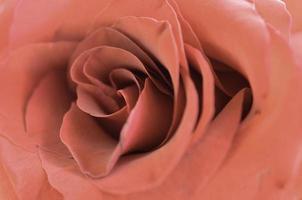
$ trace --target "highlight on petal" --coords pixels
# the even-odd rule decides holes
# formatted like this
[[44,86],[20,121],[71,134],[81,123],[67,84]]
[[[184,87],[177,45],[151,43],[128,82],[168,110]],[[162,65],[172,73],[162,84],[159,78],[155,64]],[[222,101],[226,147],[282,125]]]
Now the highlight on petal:
[[255,5],[256,9],[263,19],[276,30],[287,39],[289,39],[291,32],[291,18],[290,14],[286,8],[286,6],[284,2],[279,0],[255,0]]
[[297,0],[284,0],[284,1],[286,4],[286,6],[290,13],[292,17],[292,31],[293,33],[300,32],[302,31],[302,20],[301,5],[301,1]]
[[1,55],[7,52],[9,43],[9,32],[12,25],[14,11],[16,6],[18,2],[17,0],[13,0],[9,1],[1,1],[0,4],[0,31],[1,29],[0,36],[0,55]]
[[168,0],[169,3],[171,7],[173,7],[174,10],[177,16],[179,23],[180,24],[183,36],[184,44],[188,44],[199,50],[201,49],[201,45],[196,35],[191,26],[185,18],[183,17],[178,5],[175,0]]
[[294,53],[296,58],[296,60],[300,67],[301,65],[302,67],[302,58],[301,60],[302,56],[302,32],[298,32],[296,33],[291,36],[291,40],[290,42]]
[[95,16],[101,11],[110,0],[91,0],[83,2],[82,0],[73,0],[61,1],[54,4],[48,1],[43,0],[38,2],[31,0],[20,1],[15,9],[14,16],[10,33],[10,46],[13,48],[32,43],[63,40],[75,40],[82,39]]
[[1,178],[0,187],[0,199],[6,199],[17,200],[17,196],[13,187],[13,185],[10,181],[6,171],[3,166],[4,165],[0,164],[0,180]]

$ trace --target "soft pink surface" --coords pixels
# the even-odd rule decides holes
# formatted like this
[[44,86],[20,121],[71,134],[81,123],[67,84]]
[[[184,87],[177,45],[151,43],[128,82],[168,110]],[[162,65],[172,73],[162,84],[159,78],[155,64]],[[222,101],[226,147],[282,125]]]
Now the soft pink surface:
[[133,200],[150,199],[201,199],[268,200],[272,199],[289,200],[302,198],[302,126],[301,122],[302,102],[302,3],[298,0],[236,0],[69,0],[55,2],[27,0],[2,0],[0,6],[0,199],[50,200],[63,199],[77,200],[88,199],[129,199]]

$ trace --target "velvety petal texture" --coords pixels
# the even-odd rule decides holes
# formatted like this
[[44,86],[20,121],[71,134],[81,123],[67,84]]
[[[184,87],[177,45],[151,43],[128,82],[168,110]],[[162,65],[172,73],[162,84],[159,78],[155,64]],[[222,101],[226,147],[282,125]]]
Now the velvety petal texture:
[[297,0],[69,0],[55,2],[26,0],[0,0],[0,199],[48,200],[125,200],[158,199],[219,200],[224,199],[243,200],[297,200],[302,198],[302,127],[301,122],[302,100],[302,20],[301,16],[302,3]]

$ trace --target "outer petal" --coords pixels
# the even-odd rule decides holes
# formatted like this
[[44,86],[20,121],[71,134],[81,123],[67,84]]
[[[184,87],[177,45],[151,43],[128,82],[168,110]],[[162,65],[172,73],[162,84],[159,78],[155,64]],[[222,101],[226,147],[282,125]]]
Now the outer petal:
[[63,39],[68,40],[80,39],[85,35],[87,30],[97,13],[104,8],[105,4],[107,4],[109,0],[90,0],[86,1],[78,0],[72,0],[60,1],[55,3],[45,0],[38,1],[30,0],[25,1],[21,1],[16,8],[10,34],[10,45],[14,48],[18,46],[35,42],[44,42]]
[[1,1],[0,4],[0,31],[1,29],[0,36],[0,55],[5,52],[3,51],[8,49],[6,48],[9,42],[9,31],[12,24],[14,11],[15,8],[17,3],[18,3],[18,0],[12,0],[10,1]]
[[284,2],[283,1],[275,0],[255,0],[255,6],[257,10],[264,20],[282,35],[287,39],[289,39],[290,34],[291,30],[291,18],[289,13]]
[[66,75],[64,71],[60,70],[58,71],[54,71],[49,73],[43,78],[35,89],[31,97],[28,102],[25,119],[27,131],[26,135],[34,140],[36,144],[44,148],[54,148],[59,142],[60,144],[59,132],[63,119],[65,112],[67,112],[71,102],[71,95],[68,90],[66,80]]
[[62,200],[62,196],[55,190],[49,184],[46,175],[41,166],[41,163],[37,154],[38,153],[32,153],[25,150],[10,143],[6,138],[0,137],[0,147],[1,151],[0,156],[1,165],[6,172],[8,176],[8,180],[4,180],[7,184],[11,183],[12,186],[18,199],[34,199],[57,200]]
[[302,15],[301,11],[302,5],[300,0],[284,0],[286,4],[286,6],[290,13],[293,19],[292,33],[293,32],[298,32],[302,31]]
[[293,34],[291,38],[291,41],[290,41],[294,52],[295,54],[296,59],[299,65],[302,69],[302,32],[298,32],[294,34]]
[[45,151],[41,150],[39,154],[41,158],[43,167],[47,175],[50,184],[58,191],[63,195],[64,199],[69,200],[81,200],[85,199],[98,200],[102,200],[102,194],[100,190],[92,184],[92,180],[81,173],[77,167],[76,163],[71,159],[65,156],[62,156]]
[[269,61],[267,56],[269,52],[267,48],[269,44],[269,35],[265,24],[262,19],[255,10],[250,2],[246,1],[220,0],[205,0],[207,1],[191,0],[187,1],[177,0],[184,17],[188,20],[199,39],[207,55],[228,65],[240,72],[247,78],[251,86],[254,99],[253,109],[260,107],[268,88]]
[[0,60],[0,67],[1,71],[0,78],[0,91],[1,95],[0,102],[0,119],[1,135],[11,138],[14,143],[23,144],[30,143],[28,136],[25,132],[25,119],[24,115],[26,110],[27,104],[35,88],[41,79],[49,72],[60,69],[63,70],[67,66],[67,62],[70,55],[74,48],[74,43],[59,42],[52,44],[42,44],[32,45],[16,50],[4,60]]
[[3,166],[2,162],[0,165],[0,181],[1,179],[0,186],[0,199],[6,199],[17,200],[17,196],[13,187],[13,184],[11,183],[7,173]]
[[[227,196],[233,199],[290,199],[301,198],[301,179],[298,178],[300,172],[297,170],[301,168],[301,150],[302,138],[301,133],[302,127],[301,123],[302,97],[300,92],[302,88],[301,77],[301,71],[295,64],[292,53],[288,45],[273,29],[269,29],[271,37],[272,50],[271,63],[274,67],[270,74],[270,89],[263,110],[254,113],[254,117],[248,118],[242,125],[238,133],[238,136],[233,145],[232,154],[213,180],[205,188],[201,188],[196,196],[196,200],[201,197],[206,198],[220,199]],[[216,193],[218,189],[221,193]]]

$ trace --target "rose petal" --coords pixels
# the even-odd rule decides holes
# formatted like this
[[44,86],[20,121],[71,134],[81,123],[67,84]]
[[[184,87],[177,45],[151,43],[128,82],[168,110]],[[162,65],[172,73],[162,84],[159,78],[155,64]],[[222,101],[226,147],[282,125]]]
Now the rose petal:
[[209,122],[212,118],[214,113],[215,108],[214,103],[214,83],[213,74],[208,63],[207,62],[200,52],[196,49],[189,45],[186,45],[185,48],[187,55],[189,64],[199,73],[202,78],[202,82],[198,84],[202,84],[202,88],[197,92],[200,93],[199,98],[200,106],[199,111],[200,109],[201,115],[199,121],[197,122],[197,126],[195,131],[194,133],[195,137],[194,140],[196,141],[202,137],[207,126]]
[[182,73],[183,81],[183,87],[180,91],[184,90],[186,99],[185,106],[185,110],[183,114],[177,130],[172,138],[163,146],[155,151],[146,155],[141,155],[125,158],[124,162],[122,162],[115,167],[110,175],[94,181],[94,183],[101,189],[107,192],[111,192],[117,194],[128,194],[136,191],[140,191],[152,188],[157,186],[165,180],[167,176],[176,166],[179,160],[185,151],[188,144],[191,139],[192,134],[198,114],[198,98],[193,84],[190,79],[188,74],[183,69]]
[[14,13],[14,18],[10,33],[10,43],[13,48],[26,44],[54,40],[64,40],[81,39],[85,34],[96,14],[110,1],[106,0],[90,0],[84,3],[82,0],[75,0],[61,1],[54,4],[45,0],[37,2],[30,0],[26,1],[20,1]]
[[143,84],[141,78],[138,77],[130,71],[126,69],[122,68],[118,69],[116,69],[111,72],[109,76],[111,84],[112,85],[117,89],[122,89],[131,85],[134,83],[139,90],[140,91],[142,90]]
[[66,157],[57,155],[46,151],[40,150],[39,153],[42,163],[43,168],[47,174],[48,178],[50,184],[63,195],[64,199],[82,200],[87,198],[88,199],[102,199],[102,194],[100,190],[92,184],[90,179],[82,174],[77,167],[75,161]]
[[55,71],[49,73],[43,78],[35,89],[28,103],[25,116],[27,127],[27,132],[30,137],[33,137],[37,144],[41,145],[45,148],[50,145],[56,145],[60,140],[59,136],[59,132],[63,118],[64,114],[69,108],[71,101],[71,96],[68,90],[66,83],[66,73],[63,71]]
[[[167,21],[171,26],[172,31],[174,36],[179,56],[180,64],[185,67],[187,65],[184,51],[183,46],[183,41],[181,28],[178,21],[177,16],[171,5],[167,1],[163,0],[156,0],[152,1],[144,0],[145,1],[139,0],[112,0],[107,6],[97,17],[95,21],[92,29],[96,29],[98,27],[105,26],[109,26],[119,19],[123,17],[131,16],[142,17],[148,17],[157,20],[163,21]],[[130,6],[134,4],[136,6]],[[142,32],[146,34],[146,31]]]
[[247,78],[251,86],[254,100],[252,109],[254,110],[261,106],[268,89],[269,60],[267,59],[269,42],[269,35],[263,19],[258,15],[250,2],[245,1],[219,0],[200,1],[196,0],[185,1],[177,0],[184,17],[188,20],[196,34],[201,42],[206,54],[213,58],[233,67]]
[[5,53],[8,49],[7,48],[9,41],[9,31],[12,24],[14,11],[17,3],[19,2],[16,0],[12,0],[10,1],[1,1],[0,4],[0,31],[1,29],[0,36],[0,55]]
[[131,112],[122,130],[121,135],[121,143],[123,151],[127,152],[132,151],[144,151],[149,150],[159,145],[163,139],[167,138],[167,133],[170,127],[173,114],[173,102],[172,98],[168,96],[161,93],[156,88],[149,79],[146,79],[144,88],[140,96],[136,105]]
[[113,26],[116,29],[126,35],[138,44],[138,45],[155,58],[167,69],[172,80],[174,95],[178,96],[177,93],[179,82],[179,60],[172,31],[170,26],[168,23],[156,21],[150,18],[125,17],[118,20]]
[[[207,132],[203,139],[192,145],[184,155],[177,166],[161,185],[150,190],[132,194],[128,196],[123,196],[123,198],[128,198],[133,200],[144,199],[148,200],[157,199],[187,199],[189,194],[193,197],[189,199],[193,199],[194,193],[198,188],[204,186],[210,180],[221,165],[225,160],[233,141],[234,136],[238,129],[239,123],[241,116],[245,90],[242,90],[231,100],[220,114],[216,117],[211,125],[207,128]],[[121,196],[115,196],[116,200],[122,198],[122,194]],[[175,190],[175,188],[181,188],[181,190]],[[200,195],[195,199],[200,199]]]
[[[301,141],[302,143],[300,118],[302,107],[302,95],[298,93],[302,88],[300,69],[296,65],[292,52],[285,40],[278,35],[272,28],[269,28],[271,39],[271,43],[272,55],[270,56],[273,68],[271,69],[270,78],[270,88],[265,105],[262,110],[259,110],[245,120],[238,132],[238,136],[235,140],[228,160],[222,168],[217,173],[212,181],[204,188],[197,193],[198,197],[219,199],[224,198],[226,194],[236,199],[293,199],[300,196],[300,189],[296,187],[300,185],[297,171],[301,166]],[[222,191],[217,194],[217,190]]]
[[291,36],[291,40],[290,42],[292,46],[296,59],[299,64],[299,66],[302,66],[302,58],[301,60],[302,56],[302,32],[298,32],[296,33]]
[[286,6],[290,13],[292,17],[293,26],[292,27],[292,31],[293,33],[302,31],[302,15],[300,11],[301,9],[301,1],[297,0],[284,0],[284,1],[286,4]]
[[167,79],[164,74],[160,71],[158,67],[150,57],[135,43],[126,36],[120,32],[111,28],[108,27],[104,28],[100,28],[92,33],[79,44],[76,50],[71,59],[71,63],[75,62],[74,61],[79,55],[87,50],[97,47],[103,46],[107,46],[120,48],[128,51],[135,55],[146,67],[146,72],[150,78],[154,81],[158,88],[167,93],[167,86],[169,83]]
[[66,114],[61,128],[60,135],[63,142],[68,148],[84,174],[87,174],[92,177],[98,177],[106,175],[110,170],[114,164],[117,160],[120,154],[120,149],[117,145],[117,141],[110,137],[110,135],[103,130],[97,123],[95,119],[83,112],[74,104]]
[[122,95],[126,103],[127,108],[128,112],[129,113],[130,113],[132,109],[133,109],[137,102],[139,96],[139,92],[138,88],[134,85],[131,85],[119,90],[118,92]]
[[[172,125],[169,131],[168,136],[170,136],[174,131],[178,121],[182,112],[178,110],[177,104],[179,104],[177,97],[178,97],[179,77],[179,65],[178,56],[171,29],[169,24],[163,22],[159,22],[150,18],[127,17],[123,17],[116,22],[113,27],[126,35],[139,44],[146,51],[154,57],[158,59],[161,64],[163,64],[168,71],[173,84],[174,100],[174,113]],[[131,31],[133,30],[138,30],[135,32]],[[153,45],[156,43],[158,45]],[[144,34],[147,32],[148,34]]]
[[94,116],[102,116],[110,114],[115,112],[119,110],[119,106],[115,100],[111,97],[103,93],[103,91],[96,87],[92,85],[91,86],[87,86],[84,88],[80,86],[77,87],[77,97],[78,95],[77,104],[80,109]]
[[4,165],[0,164],[0,180],[1,178],[0,187],[0,199],[6,199],[17,200],[17,195],[14,190],[13,185],[10,181],[6,171],[3,166]]
[[[77,102],[76,102],[79,108],[86,113],[98,118],[99,124],[111,135],[116,138],[119,138],[120,133],[121,129],[125,122],[128,116],[128,112],[126,107],[123,107],[119,109],[117,109],[113,112],[108,112],[108,107],[106,108],[107,110],[103,110],[103,107],[100,107],[100,102],[101,98],[95,99],[98,96],[100,96],[99,91],[94,87],[92,91],[87,91],[88,87],[85,89],[81,89],[79,86],[77,92],[78,93],[78,97]],[[106,99],[103,99],[102,105],[103,103],[104,105]],[[107,102],[107,107],[109,104],[111,102]]]
[[0,111],[1,125],[0,123],[1,134],[11,139],[16,143],[26,145],[32,142],[28,138],[26,133],[24,133],[24,118],[25,110],[28,101],[35,87],[46,73],[58,69],[64,69],[71,52],[74,48],[74,43],[60,42],[59,43],[49,44],[40,44],[28,46],[17,50],[0,63],[1,72],[0,77],[0,89],[2,98],[0,98]]
[[[105,83],[109,83],[109,76],[110,72],[114,69],[120,68],[124,68],[135,71],[142,72],[144,73],[145,71],[144,65],[141,62],[136,56],[125,50],[119,48],[106,46],[102,46],[90,50],[86,53],[79,57],[78,60],[82,60],[82,59],[86,60],[83,71],[85,75],[89,75],[94,77],[104,82]],[[88,57],[88,60],[84,59]],[[73,71],[73,66],[71,70]]]
[[270,0],[255,0],[255,5],[258,12],[267,23],[273,27],[278,31],[287,39],[289,39],[290,34],[291,30],[291,18],[290,14],[286,8],[286,4],[282,1]]
[[62,199],[62,196],[55,190],[51,186],[48,182],[46,175],[42,168],[38,155],[35,153],[26,151],[22,148],[16,146],[11,143],[6,139],[0,136],[0,157],[1,163],[6,172],[6,173],[18,199],[34,199],[57,200]]
[[198,39],[198,38],[193,30],[191,26],[184,17],[183,17],[178,5],[175,1],[176,0],[168,0],[169,3],[171,7],[173,7],[174,10],[177,15],[182,32],[183,36],[183,40],[185,44],[188,44],[192,46],[197,49],[201,49],[201,45]]

